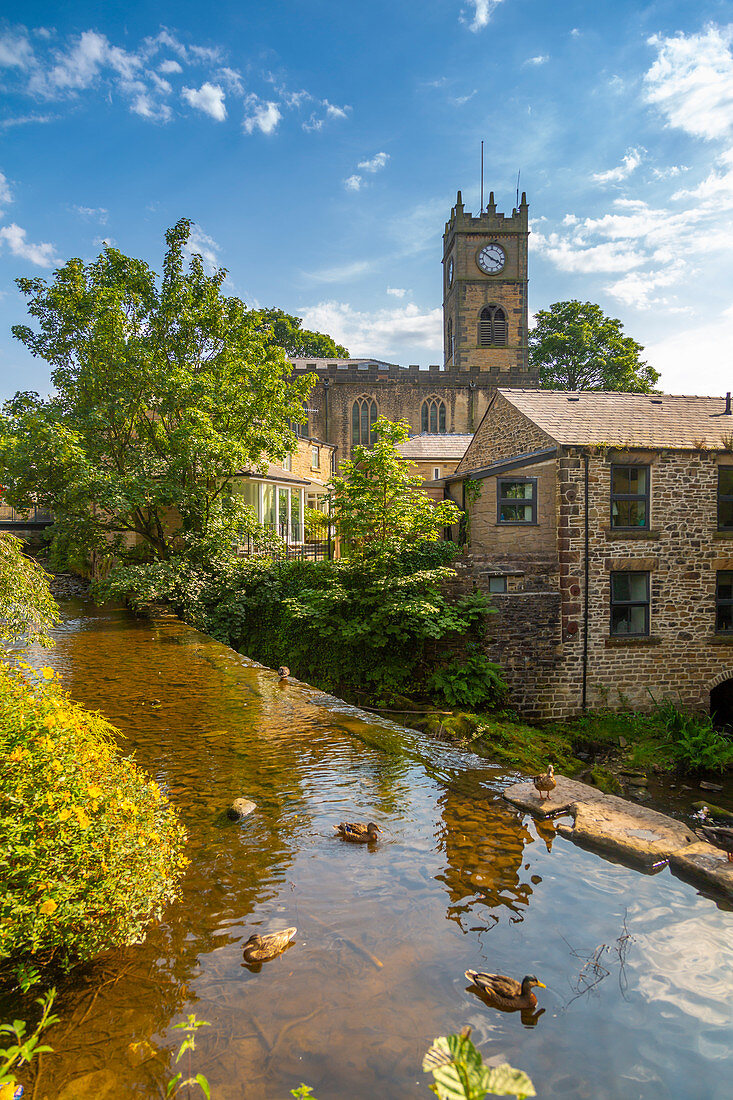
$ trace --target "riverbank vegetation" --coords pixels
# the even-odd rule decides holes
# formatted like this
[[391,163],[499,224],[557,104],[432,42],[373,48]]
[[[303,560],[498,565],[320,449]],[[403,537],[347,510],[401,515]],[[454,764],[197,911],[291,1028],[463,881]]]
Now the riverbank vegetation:
[[85,711],[54,685],[51,668],[34,678],[30,669],[5,667],[0,668],[0,851],[0,976],[57,964],[63,967],[93,958],[99,951],[143,940],[147,926],[173,897],[186,862],[183,852],[184,831],[160,788],[116,749],[114,729],[100,716]]
[[20,542],[11,535],[0,534],[0,642],[6,649],[0,668],[0,980],[31,984],[50,963],[66,967],[112,947],[139,941],[148,925],[175,893],[185,864],[183,830],[159,787],[118,751],[115,731],[101,716],[85,711],[56,686],[51,667],[37,674],[19,658],[32,642],[46,643],[57,612],[43,569],[22,554]]

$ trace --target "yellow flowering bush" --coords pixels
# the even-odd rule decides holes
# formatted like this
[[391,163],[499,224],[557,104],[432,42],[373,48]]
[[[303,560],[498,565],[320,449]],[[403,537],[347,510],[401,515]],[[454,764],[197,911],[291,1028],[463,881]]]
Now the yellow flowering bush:
[[113,739],[114,729],[99,715],[82,709],[54,684],[50,668],[37,677],[29,670],[2,664],[0,668],[0,972],[19,963],[45,965],[52,961],[65,966],[91,958],[104,949],[143,941],[149,923],[160,916],[165,905],[175,896],[186,861],[183,851],[185,834],[175,812],[156,783],[120,752]]

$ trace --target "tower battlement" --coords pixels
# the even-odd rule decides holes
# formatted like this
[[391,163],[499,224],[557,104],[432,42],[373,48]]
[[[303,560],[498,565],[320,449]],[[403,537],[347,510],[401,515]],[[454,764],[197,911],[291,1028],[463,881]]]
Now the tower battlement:
[[451,209],[450,219],[445,223],[445,238],[449,237],[451,231],[455,231],[518,232],[528,232],[528,205],[525,192],[522,193],[519,207],[513,209],[510,216],[497,212],[494,197],[494,191],[490,192],[487,208],[477,216],[465,211],[461,192],[458,190],[456,204]]

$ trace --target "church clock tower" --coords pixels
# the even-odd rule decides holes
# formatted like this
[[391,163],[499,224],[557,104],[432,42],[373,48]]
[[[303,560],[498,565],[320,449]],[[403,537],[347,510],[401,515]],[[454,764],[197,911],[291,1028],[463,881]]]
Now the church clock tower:
[[[532,384],[528,371],[528,206],[524,192],[519,206],[509,217],[497,212],[492,191],[485,211],[476,217],[465,211],[460,190],[443,235],[444,293],[443,297],[444,359],[445,369],[451,371],[477,370],[495,373],[496,384]],[[527,382],[518,381],[517,375],[523,375]]]

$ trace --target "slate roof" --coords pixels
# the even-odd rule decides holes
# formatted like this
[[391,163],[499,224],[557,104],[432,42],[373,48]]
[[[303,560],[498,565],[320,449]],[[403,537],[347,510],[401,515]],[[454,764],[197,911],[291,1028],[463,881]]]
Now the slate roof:
[[421,460],[459,459],[463,457],[474,435],[455,433],[433,434],[422,433],[409,439],[404,443],[398,445],[397,450],[406,458]]
[[650,395],[621,393],[551,391],[501,388],[497,392],[560,445],[606,444],[619,447],[697,449],[702,443],[711,449],[723,449],[723,434],[733,434],[733,416],[725,413],[726,398],[654,394]]

